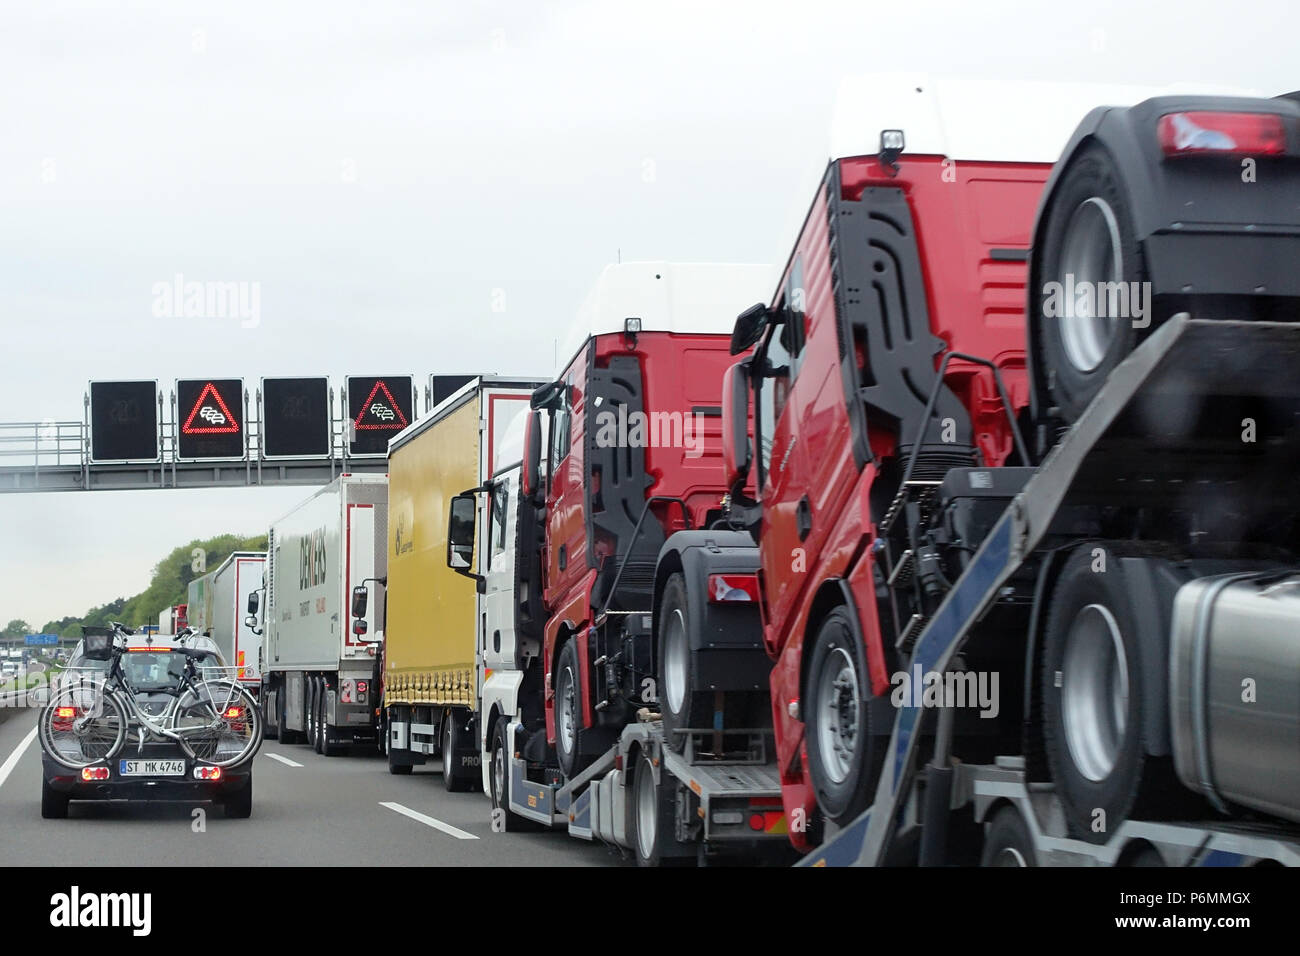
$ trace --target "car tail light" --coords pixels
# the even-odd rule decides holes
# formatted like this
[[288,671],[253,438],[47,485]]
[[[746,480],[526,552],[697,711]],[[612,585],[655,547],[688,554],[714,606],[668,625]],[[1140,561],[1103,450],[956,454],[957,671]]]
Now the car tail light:
[[237,720],[243,715],[243,709],[237,706],[233,706],[226,709],[223,715],[224,719]]
[[82,769],[81,773],[81,777],[84,782],[88,782],[106,780],[110,778],[110,770],[106,767],[87,767]]
[[712,574],[708,576],[709,603],[744,602],[759,602],[758,580],[755,574]]
[[1275,114],[1202,111],[1188,111],[1165,114],[1158,120],[1157,131],[1160,146],[1166,156],[1203,155],[1207,154],[1276,156],[1286,153],[1286,139],[1281,117]]
[[193,773],[196,779],[208,781],[219,781],[222,777],[222,769],[218,767],[195,767]]
[[76,715],[76,708],[69,706],[61,706],[56,709],[56,717],[62,719],[73,719]]

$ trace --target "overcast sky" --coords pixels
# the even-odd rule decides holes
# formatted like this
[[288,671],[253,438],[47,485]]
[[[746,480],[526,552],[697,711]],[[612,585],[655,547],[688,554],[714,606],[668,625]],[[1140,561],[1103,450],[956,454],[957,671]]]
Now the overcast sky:
[[[614,258],[783,262],[825,160],[834,90],[844,74],[896,69],[1020,78],[1243,85],[1272,94],[1300,87],[1294,68],[1300,14],[1293,3],[1177,3],[1146,13],[1129,0],[1096,0],[1076,11],[1055,3],[863,3],[551,2],[303,3],[7,3],[0,18],[0,324],[0,421],[79,420],[85,383],[92,378],[258,377],[267,374],[472,371],[550,375],[554,345],[595,277]],[[0,623],[19,616],[36,625],[145,588],[151,566],[182,540],[225,532],[258,533],[308,489],[0,495]],[[158,318],[153,313],[153,286],[179,273],[192,280],[259,283],[261,317],[254,329],[229,319]],[[990,102],[989,123],[1011,122],[1013,104]]]

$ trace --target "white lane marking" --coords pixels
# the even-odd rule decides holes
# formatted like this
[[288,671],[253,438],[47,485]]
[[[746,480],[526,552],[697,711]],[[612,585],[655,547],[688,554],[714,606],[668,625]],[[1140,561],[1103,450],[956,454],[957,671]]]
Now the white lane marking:
[[290,767],[300,768],[304,766],[304,765],[279,754],[267,751],[265,755],[270,758],[280,762]]
[[37,727],[33,727],[0,767],[0,787],[4,784],[14,768],[27,749],[35,739],[37,734]]
[[475,840],[480,839],[475,835],[467,832],[431,817],[410,809],[398,803],[381,801],[380,805],[461,840]]

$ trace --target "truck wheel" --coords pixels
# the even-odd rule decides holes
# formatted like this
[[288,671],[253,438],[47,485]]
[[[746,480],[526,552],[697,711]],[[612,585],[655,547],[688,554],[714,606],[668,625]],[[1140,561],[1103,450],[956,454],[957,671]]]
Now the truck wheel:
[[315,718],[313,723],[312,748],[318,754],[323,754],[323,746],[325,711],[325,688],[322,680],[315,681],[313,697]]
[[278,722],[278,713],[271,713],[275,708],[271,706],[271,699],[268,689],[263,685],[260,689],[260,698],[263,714],[264,739],[273,740],[279,740],[282,723]]
[[41,816],[45,819],[67,819],[68,811],[70,800],[69,794],[55,790],[48,781],[43,778],[41,793]]
[[464,792],[471,789],[471,779],[460,764],[460,752],[463,748],[464,731],[457,720],[455,711],[449,709],[444,715],[442,725],[442,750],[443,778],[445,789],[449,792]]
[[581,754],[581,742],[583,733],[582,720],[583,711],[581,682],[579,678],[579,663],[574,638],[568,641],[561,650],[556,666],[554,715],[556,731],[556,751],[561,770],[569,780],[576,776],[591,763],[591,758]]
[[1019,810],[1012,806],[1003,806],[986,826],[985,839],[980,865],[984,867],[1033,867],[1038,866],[1031,833]]
[[666,743],[676,752],[684,751],[687,735],[677,732],[684,728],[700,728],[711,724],[711,695],[697,692],[691,666],[688,593],[684,575],[676,572],[667,579],[660,606],[657,648],[659,664],[659,701]]
[[408,752],[400,749],[394,749],[389,741],[391,731],[390,716],[386,708],[383,717],[383,725],[385,733],[385,749],[387,756],[388,768],[391,775],[410,775],[413,771],[414,764],[410,760]]
[[1064,564],[1053,593],[1045,631],[1041,677],[1045,746],[1051,775],[1063,804],[1071,833],[1096,844],[1105,843],[1122,821],[1159,789],[1176,793],[1181,788],[1176,780],[1149,766],[1143,735],[1148,697],[1138,654],[1136,623],[1122,571],[1113,558],[1105,571],[1094,571],[1094,547],[1087,546],[1077,549]]
[[680,846],[675,837],[674,805],[655,782],[651,761],[646,752],[641,751],[636,765],[630,803],[632,824],[629,828],[632,844],[639,866],[652,867],[668,864],[680,864],[690,859],[672,851]]
[[315,742],[316,702],[316,680],[308,678],[305,684],[304,691],[304,724],[305,730],[303,742],[308,746],[314,748]]
[[245,785],[237,790],[223,794],[224,814],[226,818],[237,819],[247,819],[251,817],[253,802],[253,784],[251,776]]
[[299,744],[304,743],[306,738],[302,731],[292,730],[287,729],[287,690],[282,686],[280,692],[279,710],[280,714],[280,742],[284,744]]
[[[1116,365],[1135,348],[1144,332],[1135,328],[1132,302],[1125,315],[1112,315],[1105,296],[1092,294],[1112,287],[1102,283],[1124,283],[1125,291],[1140,287],[1129,284],[1144,282],[1145,274],[1124,187],[1109,152],[1098,145],[1082,150],[1063,174],[1051,200],[1037,273],[1040,284],[1034,318],[1038,329],[1034,379],[1045,384],[1053,404],[1068,425],[1077,419],[1093,400]],[[1078,297],[1077,290],[1091,289],[1086,300]],[[1154,317],[1149,313],[1145,317],[1155,327]]]
[[490,794],[494,815],[500,810],[505,832],[521,832],[539,829],[535,822],[518,815],[511,811],[508,800],[510,768],[509,753],[506,746],[508,723],[507,717],[501,716],[496,721],[491,744],[489,776]]
[[871,697],[863,655],[856,642],[848,609],[839,606],[830,612],[819,628],[813,646],[803,701],[810,776],[819,807],[826,818],[839,825],[849,823],[871,804],[889,743],[893,715],[888,696]]

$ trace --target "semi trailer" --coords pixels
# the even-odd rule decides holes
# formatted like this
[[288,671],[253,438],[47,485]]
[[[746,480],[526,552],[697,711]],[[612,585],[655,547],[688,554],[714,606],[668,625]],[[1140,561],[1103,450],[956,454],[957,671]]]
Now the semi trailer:
[[188,626],[187,605],[181,604],[165,608],[160,612],[158,620],[158,634],[165,636],[174,635]]
[[[450,791],[473,789],[480,785],[479,720],[482,685],[484,643],[479,639],[480,595],[472,569],[473,557],[449,564],[447,538],[448,518],[475,523],[477,516],[448,512],[453,499],[461,490],[483,485],[500,463],[500,450],[523,427],[519,410],[526,408],[537,380],[491,375],[471,376],[423,418],[392,438],[389,448],[389,527],[387,535],[386,626],[384,654],[382,720],[389,768],[393,774],[408,774],[431,758],[441,758],[444,786]],[[368,593],[358,593],[354,611],[364,613],[371,601]]]
[[[773,300],[738,317],[722,394],[730,525],[745,528],[756,570],[738,587],[762,610],[761,638],[773,660],[770,701],[785,813],[806,865],[919,863],[1220,865],[1300,862],[1300,732],[1297,501],[1291,476],[1297,452],[1300,292],[1293,266],[1300,243],[1300,106],[1293,97],[1164,96],[1115,100],[1133,105],[1072,110],[1063,92],[1054,113],[1082,123],[1005,162],[994,139],[946,143],[932,118],[958,115],[929,82],[874,83],[856,118],[879,142],[830,162]],[[694,529],[670,537],[665,549],[710,539]],[[686,683],[697,688],[704,678],[688,660]]]
[[[479,628],[484,675],[478,743],[485,789],[503,828],[566,827],[571,835],[632,850],[642,863],[744,856],[787,847],[778,783],[770,758],[772,739],[765,690],[770,666],[757,633],[755,606],[737,602],[724,588],[696,606],[684,603],[680,581],[686,568],[724,583],[731,571],[752,572],[753,563],[737,562],[727,546],[734,531],[718,530],[715,544],[674,553],[674,565],[659,556],[674,528],[711,527],[722,514],[720,384],[729,353],[725,324],[738,308],[769,291],[774,273],[766,266],[648,262],[607,267],[580,312],[570,360],[559,378],[534,390],[520,448],[502,456],[502,468],[463,490],[450,505],[448,562],[475,563],[483,597]],[[661,679],[653,642],[657,620],[666,616],[678,638],[669,654],[694,657],[707,674],[708,686],[693,695]],[[722,692],[732,691],[731,733],[723,737],[707,705]],[[696,645],[685,644],[687,616],[707,633]]]
[[215,569],[191,581],[188,586],[187,624],[213,640],[230,666],[236,668],[237,679],[256,695],[261,688],[260,664],[261,640],[245,613],[250,596],[261,588],[267,556],[265,552],[234,552]]
[[[339,476],[271,526],[268,538],[268,554],[264,587],[247,602],[248,615],[261,631],[262,698],[268,733],[286,743],[307,743],[318,753],[333,757],[355,742],[374,742],[378,731],[379,648],[384,639],[383,582],[387,570],[388,483],[387,476],[346,474]],[[359,588],[378,597],[358,615],[349,614],[353,593]]]

